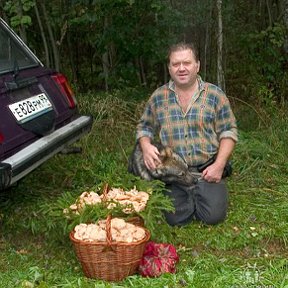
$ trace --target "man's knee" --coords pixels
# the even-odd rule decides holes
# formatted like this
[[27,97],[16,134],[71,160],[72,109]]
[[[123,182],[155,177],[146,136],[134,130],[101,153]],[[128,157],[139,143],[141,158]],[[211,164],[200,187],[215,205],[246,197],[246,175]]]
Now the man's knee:
[[203,222],[210,225],[214,225],[221,222],[225,220],[227,214],[228,200],[228,192],[224,181],[218,184],[214,183],[209,183],[205,181],[199,184],[196,197],[196,217]]
[[186,225],[192,222],[193,218],[193,213],[191,210],[190,213],[180,214],[182,213],[164,213],[165,218],[167,223],[171,226],[179,226]]
[[227,211],[226,207],[225,209],[221,210],[209,211],[210,212],[204,211],[197,211],[196,214],[196,218],[206,224],[211,225],[215,225],[222,222],[226,219]]

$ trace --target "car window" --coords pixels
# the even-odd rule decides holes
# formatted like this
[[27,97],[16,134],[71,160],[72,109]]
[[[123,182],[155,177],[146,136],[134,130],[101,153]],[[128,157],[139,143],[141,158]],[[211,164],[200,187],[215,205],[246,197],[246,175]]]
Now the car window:
[[26,49],[26,47],[22,45],[22,43],[15,38],[0,24],[0,74],[12,71],[20,70],[26,68],[40,64],[35,60]]

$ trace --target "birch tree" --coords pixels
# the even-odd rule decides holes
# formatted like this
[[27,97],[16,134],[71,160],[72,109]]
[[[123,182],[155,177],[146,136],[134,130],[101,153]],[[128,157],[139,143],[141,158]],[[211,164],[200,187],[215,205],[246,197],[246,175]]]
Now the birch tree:
[[225,81],[223,67],[223,42],[223,32],[222,13],[222,0],[217,0],[217,4],[218,22],[218,28],[217,47],[217,81],[218,85],[221,89],[225,91]]

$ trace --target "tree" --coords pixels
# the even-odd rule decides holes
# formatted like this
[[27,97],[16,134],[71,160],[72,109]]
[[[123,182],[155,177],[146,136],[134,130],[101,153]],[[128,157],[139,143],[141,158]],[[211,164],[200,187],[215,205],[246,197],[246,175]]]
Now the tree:
[[17,31],[18,31],[23,41],[27,43],[27,36],[26,29],[31,25],[32,21],[30,16],[29,15],[30,10],[33,8],[34,4],[34,0],[11,0],[9,1],[2,1],[6,3],[4,5],[1,0],[1,6],[4,6],[4,14],[5,18],[10,17],[10,25]]
[[48,46],[45,33],[42,22],[41,17],[39,13],[37,2],[36,0],[34,7],[35,11],[35,12],[39,27],[42,40],[45,52],[45,62],[46,66],[50,67],[50,63],[49,54]]
[[222,63],[223,55],[223,32],[222,13],[222,0],[217,0],[217,4],[218,24],[218,28],[217,47],[217,78],[218,86],[224,90],[225,90],[225,83],[223,67]]
[[53,67],[57,70],[59,71],[60,69],[60,64],[58,51],[54,35],[51,25],[51,22],[48,15],[45,4],[44,2],[40,1],[40,5],[43,15],[48,32],[49,37],[50,39],[50,43],[52,48],[53,62]]

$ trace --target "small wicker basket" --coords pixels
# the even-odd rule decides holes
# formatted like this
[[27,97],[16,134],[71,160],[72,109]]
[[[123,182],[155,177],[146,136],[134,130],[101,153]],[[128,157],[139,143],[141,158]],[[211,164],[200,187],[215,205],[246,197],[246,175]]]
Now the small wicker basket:
[[111,227],[111,216],[109,215],[106,220],[106,231],[107,235],[106,242],[101,242],[97,241],[91,242],[85,242],[74,238],[74,230],[70,232],[70,238],[73,244],[77,257],[81,264],[84,273],[86,277],[100,279],[108,281],[121,281],[127,276],[135,274],[138,270],[139,264],[143,255],[146,243],[150,240],[150,232],[144,228],[146,233],[144,239],[139,241],[130,243],[122,242],[112,242]]

